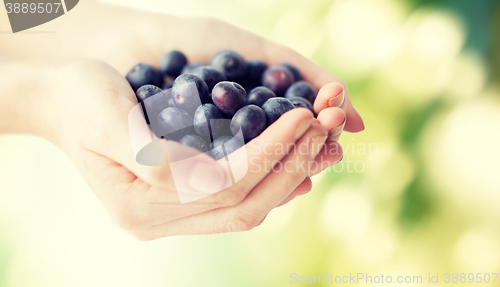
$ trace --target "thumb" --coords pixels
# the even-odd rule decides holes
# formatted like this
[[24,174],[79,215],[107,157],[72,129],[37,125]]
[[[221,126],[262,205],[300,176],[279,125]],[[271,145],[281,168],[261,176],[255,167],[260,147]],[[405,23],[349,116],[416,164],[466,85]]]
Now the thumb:
[[143,116],[140,103],[131,107],[125,120],[120,121],[116,139],[120,142],[119,147],[112,152],[113,159],[120,163],[141,179],[154,186],[177,190],[182,204],[183,203],[195,200],[217,192],[231,185],[230,177],[224,160],[218,162],[206,154],[188,146],[172,141],[161,139],[154,135]]

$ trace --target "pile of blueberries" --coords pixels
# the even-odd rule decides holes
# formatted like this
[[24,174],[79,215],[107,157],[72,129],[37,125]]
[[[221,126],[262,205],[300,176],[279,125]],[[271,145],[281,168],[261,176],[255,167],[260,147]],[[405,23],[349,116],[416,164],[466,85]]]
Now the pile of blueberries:
[[300,72],[291,64],[281,64],[268,67],[266,63],[259,60],[247,61],[235,51],[223,50],[212,56],[209,66],[203,63],[188,63],[186,56],[181,52],[174,50],[165,54],[160,61],[159,69],[144,63],[137,64],[128,73],[126,78],[135,92],[145,118],[151,129],[158,137],[176,141],[204,152],[211,150],[210,155],[216,159],[224,158],[224,151],[220,147],[224,147],[226,156],[259,135],[283,114],[295,108],[308,108],[314,115],[313,104],[317,93],[310,83],[303,81]]

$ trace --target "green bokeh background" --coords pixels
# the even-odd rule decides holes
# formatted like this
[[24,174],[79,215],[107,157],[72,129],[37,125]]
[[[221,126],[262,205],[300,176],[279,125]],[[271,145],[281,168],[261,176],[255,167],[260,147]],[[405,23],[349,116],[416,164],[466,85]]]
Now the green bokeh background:
[[[392,286],[439,286],[427,282],[428,273],[439,273],[441,283],[445,272],[472,273],[500,272],[500,0],[335,0],[261,0],[115,1],[108,2],[146,10],[188,16],[211,16],[220,18],[295,49],[338,76],[347,83],[352,101],[364,119],[367,130],[358,134],[343,134],[341,141],[345,150],[344,162],[315,177],[313,191],[272,212],[262,225],[250,232],[209,236],[168,238],[148,243],[137,242],[110,222],[105,211],[67,158],[52,145],[42,140],[23,136],[0,136],[0,286],[291,286],[289,274],[307,275],[365,273],[374,276],[423,276],[423,284],[388,284]],[[363,282],[340,286],[386,286],[382,284],[367,285]],[[478,286],[500,286],[499,277],[497,282]],[[476,286],[456,282],[453,286]]]

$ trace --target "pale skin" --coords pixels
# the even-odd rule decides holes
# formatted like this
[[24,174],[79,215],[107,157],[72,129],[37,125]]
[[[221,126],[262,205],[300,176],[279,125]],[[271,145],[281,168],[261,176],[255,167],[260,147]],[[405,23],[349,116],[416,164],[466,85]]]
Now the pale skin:
[[[66,16],[47,24],[45,29],[57,32],[57,44],[47,39],[55,35],[1,35],[0,53],[10,55],[12,60],[0,65],[0,81],[5,84],[0,92],[0,133],[30,133],[46,138],[64,150],[74,162],[89,185],[117,223],[139,239],[147,240],[176,235],[206,234],[249,230],[261,224],[271,210],[312,189],[311,177],[322,170],[307,171],[265,170],[250,172],[231,187],[202,199],[203,204],[151,204],[179,201],[169,166],[157,167],[143,166],[136,162],[132,151],[128,126],[128,113],[137,103],[133,92],[124,78],[124,74],[137,62],[146,62],[156,65],[162,54],[172,48],[185,52],[191,62],[207,62],[214,53],[222,49],[231,49],[240,53],[247,59],[261,59],[270,65],[285,62],[295,65],[301,72],[319,91],[314,107],[317,119],[307,109],[298,109],[288,112],[245,147],[254,157],[251,164],[280,163],[289,166],[309,165],[314,162],[325,167],[338,163],[343,157],[338,140],[342,131],[358,132],[364,129],[361,118],[352,105],[345,85],[339,78],[292,50],[218,20],[202,18],[194,19],[147,13],[87,2],[78,6]],[[262,150],[265,143],[286,146],[308,144],[308,154],[292,150],[284,154],[263,153],[256,155],[255,150]],[[217,171],[218,163],[208,158],[203,161]],[[188,152],[190,148],[173,144],[179,153]]]

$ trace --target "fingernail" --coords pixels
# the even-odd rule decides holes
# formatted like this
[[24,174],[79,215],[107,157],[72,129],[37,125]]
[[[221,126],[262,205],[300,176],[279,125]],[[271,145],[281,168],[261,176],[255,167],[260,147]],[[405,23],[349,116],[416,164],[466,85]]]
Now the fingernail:
[[189,187],[195,190],[203,193],[212,194],[216,192],[220,191],[223,186],[224,182],[224,175],[220,169],[216,166],[201,162],[196,164],[193,168],[188,182]]
[[343,130],[345,126],[346,120],[346,118],[344,118],[343,122],[338,126],[334,128],[332,128],[329,132],[329,140],[332,139],[336,139],[340,134]]
[[342,158],[337,162],[337,164],[341,162],[343,160],[344,156],[342,154]]
[[309,128],[311,125],[313,121],[313,118],[311,118],[306,120],[305,120],[301,122],[298,126],[296,130],[295,139],[299,139]]
[[313,138],[312,138],[309,149],[309,155],[312,160],[314,160],[323,147],[327,138],[327,136],[318,136]]
[[334,97],[329,99],[328,103],[329,107],[341,107],[344,101],[344,89],[343,87],[339,94]]

